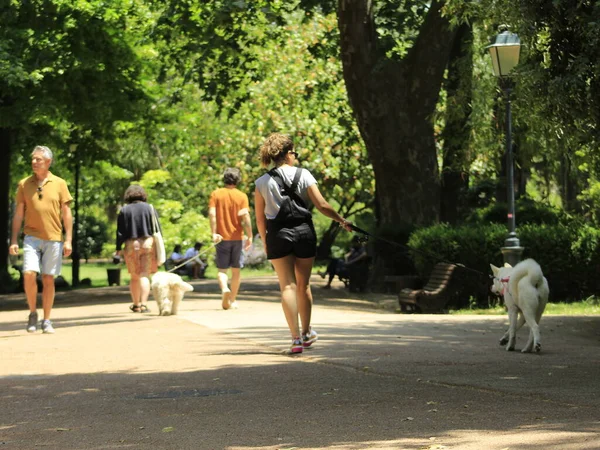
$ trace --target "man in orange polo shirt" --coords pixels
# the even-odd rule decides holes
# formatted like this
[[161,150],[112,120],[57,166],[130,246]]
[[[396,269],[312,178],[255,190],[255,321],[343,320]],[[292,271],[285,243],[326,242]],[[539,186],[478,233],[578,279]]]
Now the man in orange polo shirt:
[[[237,308],[236,298],[238,293],[241,281],[240,273],[241,263],[241,255],[243,244],[243,233],[246,237],[245,250],[249,249],[252,243],[252,231],[248,198],[246,194],[236,188],[241,180],[241,171],[236,168],[229,168],[224,171],[223,178],[225,187],[212,191],[209,202],[209,218],[213,240],[216,244],[216,263],[218,270],[218,280],[222,295],[222,305],[223,309]],[[231,286],[228,286],[228,278],[227,271],[231,267]]]
[[[64,180],[52,174],[49,170],[53,157],[51,150],[44,146],[36,146],[31,154],[33,175],[20,181],[18,185],[16,200],[16,209],[12,224],[12,233],[9,251],[11,255],[18,255],[19,247],[17,240],[24,220],[23,263],[24,288],[30,312],[27,327],[28,333],[37,331],[38,314],[37,309],[37,274],[41,272],[43,285],[42,300],[44,318],[41,323],[42,333],[55,333],[50,318],[55,292],[54,277],[60,274],[63,256],[68,257],[72,251],[72,232],[73,222],[70,203],[73,199]],[[63,223],[65,231],[65,239],[63,244],[62,239]]]

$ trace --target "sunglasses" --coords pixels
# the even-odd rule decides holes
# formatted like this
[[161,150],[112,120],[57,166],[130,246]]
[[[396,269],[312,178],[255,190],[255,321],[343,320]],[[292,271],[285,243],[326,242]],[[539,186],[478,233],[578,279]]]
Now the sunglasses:
[[294,151],[289,151],[288,154],[290,154],[297,158],[298,158],[299,154],[298,152]]
[[42,193],[42,188],[41,186],[37,188],[38,198],[38,200],[41,200],[43,196]]

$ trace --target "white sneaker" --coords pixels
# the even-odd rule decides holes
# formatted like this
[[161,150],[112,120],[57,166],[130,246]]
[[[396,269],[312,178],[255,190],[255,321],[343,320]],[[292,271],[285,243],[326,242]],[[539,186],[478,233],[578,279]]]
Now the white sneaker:
[[46,320],[46,319],[42,321],[42,325],[41,326],[43,333],[52,334],[56,333],[55,332],[55,331],[50,320]]
[[312,328],[309,328],[309,332],[305,334],[303,334],[302,339],[302,344],[304,348],[308,348],[309,347],[315,342],[318,340],[318,334]]
[[238,309],[238,305],[237,301],[235,301],[230,304],[230,309]]

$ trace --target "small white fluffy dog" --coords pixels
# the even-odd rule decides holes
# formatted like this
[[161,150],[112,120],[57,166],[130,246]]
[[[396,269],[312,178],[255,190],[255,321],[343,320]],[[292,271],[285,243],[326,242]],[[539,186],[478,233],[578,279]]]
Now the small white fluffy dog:
[[539,325],[541,318],[548,300],[549,292],[548,284],[538,263],[532,259],[527,259],[517,264],[514,268],[507,264],[500,268],[490,264],[493,274],[493,284],[491,288],[493,293],[503,296],[509,319],[509,328],[500,341],[500,345],[506,345],[506,350],[511,351],[515,349],[516,333],[526,322],[530,329],[529,339],[522,351],[524,353],[533,351],[540,352],[541,348]]
[[151,285],[152,292],[159,309],[159,315],[164,316],[177,314],[178,308],[184,296],[185,292],[193,291],[193,286],[186,282],[177,274],[166,272],[158,272],[153,275]]

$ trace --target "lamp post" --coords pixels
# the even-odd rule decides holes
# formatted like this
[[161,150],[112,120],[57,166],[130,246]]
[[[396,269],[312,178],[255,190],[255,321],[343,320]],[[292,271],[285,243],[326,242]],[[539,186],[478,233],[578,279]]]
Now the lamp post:
[[515,206],[514,183],[514,167],[512,146],[511,101],[512,84],[507,77],[513,68],[518,64],[520,51],[520,39],[516,34],[505,31],[496,36],[494,42],[488,48],[491,56],[494,75],[500,78],[502,87],[505,95],[506,113],[506,161],[507,179],[508,227],[509,233],[501,250],[504,257],[504,262],[513,266],[519,262],[524,249],[520,244],[515,229]]

